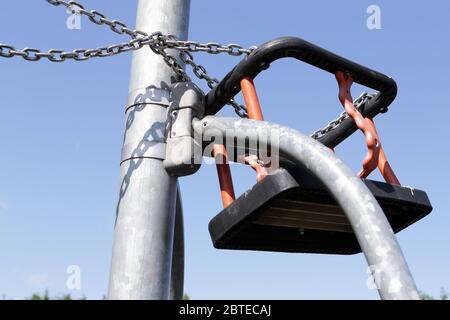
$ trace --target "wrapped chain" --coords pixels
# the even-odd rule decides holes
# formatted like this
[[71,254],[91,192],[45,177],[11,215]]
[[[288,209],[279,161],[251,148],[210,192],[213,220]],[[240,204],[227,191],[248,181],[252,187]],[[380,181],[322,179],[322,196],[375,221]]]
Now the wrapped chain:
[[[138,50],[148,45],[154,53],[161,55],[164,61],[173,71],[178,77],[180,81],[192,81],[176,58],[166,52],[166,49],[173,49],[178,51],[180,59],[182,62],[192,67],[193,73],[197,78],[205,80],[207,84],[211,89],[216,86],[219,81],[215,78],[209,76],[205,67],[195,62],[191,52],[203,52],[211,54],[215,54],[226,53],[233,56],[249,55],[255,48],[254,46],[248,49],[236,44],[223,45],[213,42],[204,44],[192,41],[183,41],[178,39],[172,35],[165,35],[160,32],[149,34],[142,31],[130,29],[125,23],[117,20],[110,20],[103,14],[95,10],[87,11],[84,6],[74,1],[56,0],[45,0],[49,3],[56,6],[62,5],[74,14],[80,15],[88,17],[91,22],[100,25],[106,25],[114,32],[121,35],[125,34],[131,37],[130,41],[93,49],[76,49],[72,51],[67,51],[54,49],[44,52],[35,48],[26,48],[19,50],[13,46],[0,43],[0,57],[9,58],[18,56],[28,61],[38,61],[45,58],[52,62],[63,62],[67,60],[84,61],[98,57],[107,57],[117,55],[125,52]],[[245,107],[232,100],[228,103],[234,108],[236,113],[241,117],[247,117],[247,111]]]

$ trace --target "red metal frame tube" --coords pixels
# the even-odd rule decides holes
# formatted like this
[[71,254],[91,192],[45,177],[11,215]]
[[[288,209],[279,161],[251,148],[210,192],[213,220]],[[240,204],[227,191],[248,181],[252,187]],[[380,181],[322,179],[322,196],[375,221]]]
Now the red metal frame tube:
[[233,184],[230,167],[227,160],[227,155],[225,146],[216,144],[213,147],[213,155],[216,161],[216,164],[219,181],[221,192],[221,196],[224,209],[234,202],[235,196]]
[[246,106],[248,111],[248,115],[249,119],[258,120],[263,121],[264,120],[260,104],[254,84],[253,80],[250,78],[243,78],[240,83],[241,88],[244,98]]

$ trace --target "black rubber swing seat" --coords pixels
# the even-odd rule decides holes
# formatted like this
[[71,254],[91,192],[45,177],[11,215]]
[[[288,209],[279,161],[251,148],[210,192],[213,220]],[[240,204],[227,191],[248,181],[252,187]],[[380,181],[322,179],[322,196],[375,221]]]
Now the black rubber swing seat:
[[[257,184],[250,190],[241,196],[211,220],[209,230],[214,246],[219,249],[338,254],[354,254],[362,251],[344,213],[331,195],[319,181],[302,168],[295,167],[286,169],[281,168]],[[253,79],[275,61],[284,58],[294,58],[335,75],[339,71],[349,74],[354,82],[379,91],[370,99],[359,110],[364,117],[372,118],[386,111],[397,95],[397,86],[393,78],[337,55],[302,39],[291,37],[281,37],[265,43],[248,55],[225,76],[205,97],[205,115],[214,115],[241,90],[240,81],[245,78]],[[363,180],[373,194],[384,211],[394,231],[398,232],[424,217],[433,210],[426,193],[420,190],[369,180]],[[347,117],[338,125],[327,130],[315,138],[329,148],[334,148],[356,131],[357,127],[351,118]]]
[[[355,254],[361,252],[360,246],[344,213],[331,195],[319,180],[300,168],[279,169],[273,174],[267,177],[241,196],[211,220],[209,224],[209,231],[215,248],[222,249],[333,254]],[[362,179],[378,201],[393,229],[397,233],[429,214],[433,210],[427,195],[424,191],[407,187],[397,186],[381,182]]]

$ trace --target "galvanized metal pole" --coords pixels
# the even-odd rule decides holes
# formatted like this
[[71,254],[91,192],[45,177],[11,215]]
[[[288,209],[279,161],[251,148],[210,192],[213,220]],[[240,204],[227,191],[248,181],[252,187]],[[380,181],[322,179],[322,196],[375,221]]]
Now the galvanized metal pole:
[[278,148],[279,155],[297,164],[305,167],[323,183],[334,197],[345,213],[352,227],[371,270],[380,295],[382,299],[419,299],[419,295],[405,259],[390,225],[380,206],[373,195],[360,179],[329,149],[315,140],[293,129],[267,122],[244,119],[224,118],[209,116],[201,120],[194,120],[193,124],[196,134],[200,137],[206,132],[218,133],[232,141],[235,136],[243,142],[247,137],[250,143],[257,143],[259,139],[265,142],[272,142],[272,152]]
[[[145,48],[133,53],[130,87],[126,112],[126,125],[121,165],[121,185],[117,211],[108,298],[113,299],[168,299],[170,294],[170,285],[177,189],[177,179],[169,176],[163,166],[165,151],[164,135],[170,94],[168,86],[176,80],[172,71],[164,62],[161,57],[153,53],[150,49]],[[139,0],[138,7],[136,29],[151,33],[157,31],[174,35],[181,39],[187,39],[189,20],[190,0]]]
[[172,259],[171,281],[170,284],[170,300],[182,300],[184,293],[184,266],[185,262],[184,253],[185,250],[184,245],[184,225],[183,212],[182,201],[180,189],[178,186],[177,196],[176,211],[175,225],[174,232],[174,239]]

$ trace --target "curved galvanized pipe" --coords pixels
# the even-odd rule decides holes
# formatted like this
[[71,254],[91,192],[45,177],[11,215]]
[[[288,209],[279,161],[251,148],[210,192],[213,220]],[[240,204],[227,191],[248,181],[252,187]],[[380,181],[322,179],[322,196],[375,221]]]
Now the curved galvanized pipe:
[[[201,120],[194,119],[193,124],[194,130],[198,136],[202,136],[206,131],[220,132],[224,137],[242,139],[259,140],[268,141],[273,154],[276,147],[279,151],[279,155],[307,168],[324,184],[342,208],[351,224],[372,273],[380,295],[382,299],[420,299],[413,279],[393,231],[381,208],[372,194],[360,179],[328,148],[308,136],[290,128],[267,122],[244,119],[226,118],[208,116]],[[273,139],[267,139],[268,134]]]

